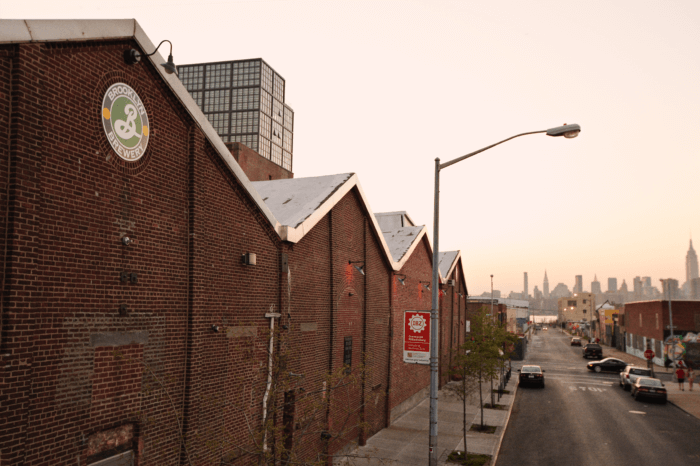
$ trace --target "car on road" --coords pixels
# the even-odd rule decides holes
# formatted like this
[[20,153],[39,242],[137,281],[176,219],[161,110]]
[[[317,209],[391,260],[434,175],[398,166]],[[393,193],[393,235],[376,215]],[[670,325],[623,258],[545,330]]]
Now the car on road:
[[581,338],[577,337],[575,337],[571,339],[571,346],[582,346],[582,343]]
[[628,365],[620,374],[619,386],[626,390],[630,390],[632,385],[634,384],[639,377],[652,377],[651,369],[644,368],[631,365]]
[[637,401],[643,398],[660,400],[663,404],[667,402],[667,393],[664,384],[658,379],[647,377],[639,377],[631,388],[631,394]]
[[603,351],[601,346],[595,343],[590,343],[583,346],[582,352],[584,358],[603,359]]
[[548,329],[548,327],[544,327],[543,330],[547,331]]
[[534,365],[525,365],[517,371],[520,372],[519,377],[519,386],[536,385],[544,389],[545,385],[544,370],[542,370],[540,366]]
[[613,358],[606,358],[599,361],[587,364],[587,369],[593,371],[598,372],[622,372],[629,364],[619,359]]

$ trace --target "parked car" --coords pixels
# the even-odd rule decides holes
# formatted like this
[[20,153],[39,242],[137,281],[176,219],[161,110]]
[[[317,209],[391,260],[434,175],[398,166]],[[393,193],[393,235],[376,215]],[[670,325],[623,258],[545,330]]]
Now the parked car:
[[664,384],[658,379],[647,377],[639,377],[631,387],[631,394],[637,401],[643,398],[652,399],[660,400],[663,404],[667,402],[667,393]]
[[603,359],[603,351],[601,346],[597,344],[593,343],[589,343],[584,346],[582,350],[583,356],[584,358]]
[[603,371],[608,372],[622,372],[629,364],[619,359],[613,358],[606,358],[600,361],[587,364],[588,369],[592,371],[599,372]]
[[543,388],[545,387],[544,370],[542,370],[540,366],[532,365],[525,365],[517,371],[520,372],[519,377],[519,385],[523,386],[528,385],[537,385]]
[[544,327],[543,330],[547,331],[548,329],[548,327]]
[[571,339],[571,346],[582,346],[582,343],[581,338],[577,337],[575,337]]
[[619,385],[625,390],[629,390],[639,377],[652,377],[651,369],[644,368],[628,365],[620,374]]

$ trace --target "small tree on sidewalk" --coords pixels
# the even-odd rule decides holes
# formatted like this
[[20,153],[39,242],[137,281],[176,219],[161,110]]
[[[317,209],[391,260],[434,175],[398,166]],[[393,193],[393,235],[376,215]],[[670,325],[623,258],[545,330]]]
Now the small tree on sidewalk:
[[493,321],[492,317],[487,314],[488,310],[484,306],[478,313],[471,318],[471,332],[467,334],[465,341],[458,349],[451,371],[451,375],[461,378],[460,384],[452,385],[451,389],[463,402],[463,428],[465,455],[467,450],[467,441],[466,437],[467,425],[466,408],[468,399],[476,388],[479,392],[479,399],[481,410],[481,428],[484,428],[483,398],[482,383],[497,377],[500,369],[509,355],[507,350],[517,338],[508,332],[504,328]]

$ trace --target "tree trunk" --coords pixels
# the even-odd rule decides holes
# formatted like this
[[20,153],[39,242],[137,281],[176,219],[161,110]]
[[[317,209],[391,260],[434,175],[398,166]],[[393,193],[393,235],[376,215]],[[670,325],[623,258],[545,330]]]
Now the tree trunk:
[[464,457],[466,460],[467,450],[467,434],[466,436],[467,428],[467,419],[466,410],[467,402],[466,397],[467,399],[467,393],[466,374],[463,373],[462,381],[463,383],[463,429],[464,451]]
[[481,427],[483,430],[484,422],[483,399],[482,382],[482,369],[480,369],[479,372],[479,387],[480,399],[481,419]]

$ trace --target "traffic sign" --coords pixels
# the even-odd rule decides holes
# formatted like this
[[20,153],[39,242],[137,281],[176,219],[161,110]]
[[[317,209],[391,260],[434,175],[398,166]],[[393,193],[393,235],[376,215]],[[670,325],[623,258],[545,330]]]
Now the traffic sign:
[[655,354],[651,349],[647,349],[644,353],[644,356],[647,358],[645,359],[651,360],[653,357],[654,359]]

